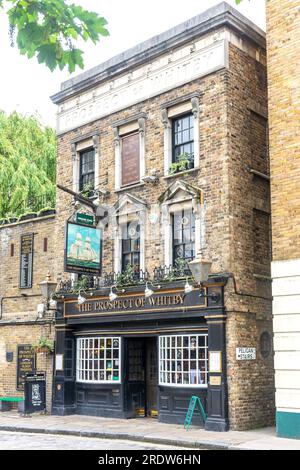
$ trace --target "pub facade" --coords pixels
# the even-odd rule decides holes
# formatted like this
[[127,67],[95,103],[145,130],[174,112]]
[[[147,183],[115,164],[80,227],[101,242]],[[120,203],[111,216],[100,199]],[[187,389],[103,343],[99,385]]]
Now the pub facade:
[[[51,98],[58,107],[57,123],[58,141],[57,180],[58,184],[55,231],[57,259],[52,276],[60,281],[57,289],[56,334],[52,412],[60,415],[76,413],[94,416],[156,418],[163,422],[183,423],[191,395],[199,396],[207,415],[205,423],[197,416],[194,422],[208,430],[246,429],[273,424],[274,396],[270,281],[269,174],[267,139],[267,101],[264,33],[225,2],[155,37],[62,84],[61,90]],[[211,271],[199,282],[190,262],[205,259]],[[94,236],[90,224],[99,234]]]

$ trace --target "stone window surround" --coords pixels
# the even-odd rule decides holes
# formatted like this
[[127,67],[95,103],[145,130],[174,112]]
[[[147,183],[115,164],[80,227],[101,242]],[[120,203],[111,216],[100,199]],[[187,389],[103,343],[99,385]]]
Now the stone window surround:
[[114,239],[114,272],[121,272],[122,268],[122,226],[130,222],[139,222],[140,228],[140,270],[145,272],[145,238],[146,222],[147,208],[142,206],[139,208],[136,206],[132,205],[132,209],[130,209],[125,212],[121,212],[116,214],[113,221],[114,227],[113,229],[114,233],[113,237]]
[[[122,189],[130,188],[132,185],[124,186],[121,185],[122,178],[121,171],[121,138],[122,136],[131,132],[138,131],[139,133],[140,159],[140,182],[142,182],[142,178],[145,176],[145,127],[146,113],[140,113],[115,122],[112,125],[114,134],[115,154],[115,191],[119,191]],[[135,183],[135,187],[138,183]]]
[[197,254],[201,247],[201,222],[203,225],[202,205],[201,207],[200,202],[190,197],[190,198],[180,200],[173,201],[175,202],[170,201],[162,205],[162,220],[163,228],[164,250],[164,264],[167,266],[173,265],[173,214],[178,211],[184,209],[188,210],[192,210],[195,216],[195,254]]
[[92,132],[87,134],[79,136],[71,141],[71,148],[73,167],[73,180],[72,184],[74,193],[79,191],[80,175],[80,152],[89,148],[93,148],[95,153],[95,188],[99,188],[99,160],[100,156],[99,141],[99,132]]
[[191,111],[194,117],[194,169],[199,168],[199,102],[200,93],[192,93],[192,94],[183,96],[162,104],[161,107],[162,122],[164,126],[164,175],[165,177],[169,175],[169,169],[172,162],[172,118],[179,116],[190,111]]

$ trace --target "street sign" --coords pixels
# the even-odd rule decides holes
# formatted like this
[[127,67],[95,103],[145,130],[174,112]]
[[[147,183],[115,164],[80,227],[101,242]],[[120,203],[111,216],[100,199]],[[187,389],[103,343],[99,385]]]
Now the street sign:
[[80,224],[88,225],[93,226],[94,224],[94,216],[89,214],[81,213],[77,213],[76,216],[76,222]]
[[255,348],[240,347],[236,348],[236,360],[255,360],[256,358],[256,348]]
[[199,408],[204,422],[206,421],[206,414],[202,405],[200,398],[196,396],[192,396],[190,400],[189,405],[184,423],[184,427],[187,431],[188,430],[192,421],[193,415],[197,404]]
[[43,372],[41,373],[31,374],[27,374],[25,378],[24,389],[24,410],[25,414],[33,413],[39,411],[44,411],[46,408],[46,382],[45,373]]

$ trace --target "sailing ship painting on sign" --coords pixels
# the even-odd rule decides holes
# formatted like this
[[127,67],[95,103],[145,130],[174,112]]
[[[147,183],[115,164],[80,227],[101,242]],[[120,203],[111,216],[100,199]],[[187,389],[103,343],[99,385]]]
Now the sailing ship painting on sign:
[[94,227],[85,226],[69,222],[68,222],[66,227],[65,256],[65,271],[99,275],[101,268],[101,231]]

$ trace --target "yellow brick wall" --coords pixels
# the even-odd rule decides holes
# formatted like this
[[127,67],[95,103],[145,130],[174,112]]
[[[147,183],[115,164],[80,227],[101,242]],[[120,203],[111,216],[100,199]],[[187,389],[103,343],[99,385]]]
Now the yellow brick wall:
[[[22,392],[16,390],[17,356],[17,346],[21,344],[36,344],[41,336],[54,341],[54,326],[52,322],[37,319],[37,305],[42,302],[39,283],[45,279],[49,270],[54,280],[54,266],[58,255],[54,238],[55,216],[51,215],[40,219],[34,219],[24,222],[0,227],[0,295],[2,316],[0,320],[0,396],[22,396]],[[32,289],[19,289],[20,263],[20,236],[29,233],[34,233],[33,278]],[[45,371],[47,383],[47,411],[51,411],[51,405],[53,366],[53,354],[47,355],[39,353],[37,357],[36,367],[37,371]],[[13,352],[13,362],[6,362],[6,352]],[[46,253],[43,248],[44,238],[48,239]],[[14,256],[11,256],[11,244],[14,244]]]
[[273,256],[274,261],[295,259],[300,257],[300,239],[299,235],[300,221],[300,72],[300,7],[299,0],[268,0],[267,5],[267,34],[268,68],[269,115],[270,143],[271,187],[272,206]]

